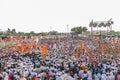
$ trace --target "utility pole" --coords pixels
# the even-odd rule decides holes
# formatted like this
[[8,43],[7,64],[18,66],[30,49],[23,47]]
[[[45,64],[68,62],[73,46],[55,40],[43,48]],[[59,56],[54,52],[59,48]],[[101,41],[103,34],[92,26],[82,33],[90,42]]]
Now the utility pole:
[[69,25],[67,23],[67,37],[68,39],[69,31]]
[[67,33],[69,33],[69,25],[67,23]]
[[93,20],[92,20],[89,25],[90,28],[91,26],[91,37],[93,40]]
[[50,25],[50,33],[52,28]]
[[49,37],[50,39],[51,31],[51,27],[50,25]]

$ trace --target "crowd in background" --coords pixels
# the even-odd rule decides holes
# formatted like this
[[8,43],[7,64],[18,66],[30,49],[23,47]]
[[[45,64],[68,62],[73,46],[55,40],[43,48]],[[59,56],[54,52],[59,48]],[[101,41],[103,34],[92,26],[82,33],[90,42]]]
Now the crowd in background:
[[[30,44],[27,44],[27,46],[31,44],[30,43],[34,42],[38,42],[37,43],[33,45],[32,49],[29,50],[24,53],[22,51],[24,50],[18,51],[23,48],[21,48],[15,51],[14,51],[13,47],[8,48],[6,53],[3,49],[1,49],[0,56],[0,80],[120,80],[120,62],[119,55],[120,53],[115,53],[113,52],[109,53],[105,53],[105,50],[103,55],[101,52],[103,51],[99,51],[100,45],[101,44],[102,46],[102,43],[98,40],[93,40],[86,38],[79,38],[75,39],[71,38],[68,39],[64,38],[60,40],[58,39],[39,39],[35,40],[33,39],[29,39]],[[45,44],[43,43],[47,44],[47,48],[48,49],[44,48],[39,47]],[[111,46],[116,47],[114,46],[109,44],[110,43],[106,41],[108,40],[103,40],[104,44],[108,43],[110,46]],[[26,41],[25,38],[22,42],[23,43],[27,42]],[[29,48],[23,47],[25,48],[25,50]],[[46,49],[47,51],[47,52],[45,51]],[[77,48],[80,47],[79,49]]]

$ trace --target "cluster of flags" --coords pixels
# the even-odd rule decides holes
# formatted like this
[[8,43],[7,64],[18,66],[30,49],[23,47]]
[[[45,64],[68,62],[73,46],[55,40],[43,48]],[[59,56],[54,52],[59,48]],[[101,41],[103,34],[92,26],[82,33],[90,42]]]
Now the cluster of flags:
[[[120,43],[119,45],[120,41],[119,39],[111,39],[111,41],[110,39],[108,43],[104,42],[104,40],[100,40],[99,44],[98,42],[99,46],[97,49],[98,53],[103,55],[106,54],[110,54],[111,52],[114,53],[120,53]],[[94,59],[94,55],[92,53],[90,48],[88,44],[85,44],[87,43],[83,40],[78,47],[78,44],[76,47],[75,54],[78,56],[81,50],[84,54],[89,54],[91,59]]]
[[[44,57],[47,53],[47,48],[48,50],[47,45],[48,44],[44,43],[41,45],[37,42],[33,40],[34,41],[25,40],[21,37],[17,37],[15,38],[9,37],[11,38],[7,38],[3,39],[4,43],[15,42],[17,43],[15,44],[14,45],[10,47],[14,53],[15,52],[17,51],[24,54],[28,52],[33,50],[34,49],[39,49],[41,52],[42,57]],[[7,49],[3,52],[8,53]]]
[[120,43],[119,45],[120,40],[118,39],[112,39],[108,42],[110,43],[105,43],[102,41],[100,41],[100,45],[99,46],[102,54],[109,53],[111,53],[111,50],[113,54],[113,52],[116,53],[120,53]]
[[86,47],[85,42],[84,40],[83,40],[80,45],[76,47],[76,55],[78,55],[79,51],[83,51],[84,48],[84,51],[87,55],[89,53],[89,49],[90,51],[88,44]]
[[115,38],[110,40],[111,44],[114,44],[118,43],[119,40]]
[[[16,44],[15,44],[11,47],[13,52],[18,51],[21,53],[26,53],[33,50],[34,49],[39,49],[41,52],[41,56],[43,57],[47,54],[48,50],[48,46],[50,46],[46,43],[41,44],[43,45],[39,44],[38,39],[36,41],[35,39],[37,38],[33,38],[34,40],[30,39],[24,39],[21,37],[17,37],[13,38],[11,37],[9,38],[4,38],[1,42],[7,43],[8,42],[16,42]],[[99,51],[100,51],[99,53],[101,54],[110,53],[112,49],[115,53],[120,53],[120,45],[117,44],[120,42],[120,40],[118,39],[111,39],[109,40],[110,44],[109,43],[105,43],[102,39],[99,43]],[[91,58],[93,58],[92,54],[89,54],[91,49],[90,48],[89,46],[91,46],[84,41],[86,40],[82,40],[79,46],[78,44],[76,47],[75,54],[78,55],[79,55],[80,51],[85,52],[83,53],[88,54],[92,56]],[[5,51],[6,53],[9,51]],[[55,44],[53,47],[56,46]]]
[[22,53],[26,53],[33,50],[35,48],[36,48],[41,51],[41,54],[43,58],[47,53],[47,44],[44,43],[44,44],[40,46],[41,45],[37,42],[35,42],[29,43],[31,42],[27,42],[25,43],[17,44],[16,46],[16,50],[20,51]]

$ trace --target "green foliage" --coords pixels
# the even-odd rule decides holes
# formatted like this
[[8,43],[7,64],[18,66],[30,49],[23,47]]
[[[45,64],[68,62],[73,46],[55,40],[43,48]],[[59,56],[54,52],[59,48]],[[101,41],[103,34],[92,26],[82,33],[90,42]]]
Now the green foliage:
[[10,28],[8,28],[7,33],[10,33],[11,32]]
[[4,32],[0,35],[9,36],[16,36],[16,29],[11,29],[11,31],[9,27],[7,30],[7,31]]
[[81,34],[84,32],[86,32],[88,29],[85,27],[79,26],[81,27],[73,27],[71,30],[72,33]]
[[53,35],[57,35],[59,33],[56,31],[51,31],[47,34]]
[[17,35],[20,36],[25,36],[25,33],[23,32],[18,32]]
[[[20,32],[16,32],[16,29],[12,29],[8,28],[6,31],[2,32],[0,32],[0,36],[8,36],[6,37],[13,36],[41,36],[54,35],[64,35],[67,33],[60,33],[56,31],[44,32],[35,33],[34,31],[28,32],[29,33]],[[77,26],[78,27],[74,27],[71,29],[71,33],[74,34],[79,34],[88,35],[86,36],[90,35],[90,31],[88,31],[87,27]],[[106,31],[101,31],[102,33],[102,35],[107,35],[105,34],[112,35],[120,35],[120,31],[113,31],[113,30],[107,33]],[[102,24],[101,23],[101,25],[102,25]],[[98,34],[99,34],[99,33],[98,32]]]
[[87,27],[83,27],[82,30],[84,32],[86,32],[88,30]]
[[0,35],[3,35],[3,32],[0,32]]
[[86,31],[85,30],[84,35],[88,36],[91,35],[90,31]]
[[116,31],[116,32],[112,30],[113,31],[108,32],[108,35],[120,35],[120,31]]
[[46,32],[41,32],[40,35],[43,36],[47,36],[49,34]]
[[31,36],[34,36],[35,34],[34,30],[33,32],[32,30],[30,33]]
[[14,30],[13,28],[11,31],[11,34],[15,34],[16,32],[15,28]]
[[115,35],[115,31],[110,31],[109,34],[111,35]]
[[25,36],[30,36],[30,33],[25,33]]

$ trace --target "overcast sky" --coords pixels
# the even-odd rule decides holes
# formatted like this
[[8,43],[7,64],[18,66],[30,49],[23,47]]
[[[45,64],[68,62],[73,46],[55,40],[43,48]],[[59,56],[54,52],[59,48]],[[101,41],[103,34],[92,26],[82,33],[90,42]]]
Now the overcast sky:
[[99,21],[108,20],[111,18],[112,18],[114,22],[113,29],[117,31],[120,30],[120,13],[119,9],[120,7],[119,0],[0,0],[0,29],[5,30],[8,28],[13,29],[11,28],[15,28],[17,32],[20,31],[28,32],[31,31],[39,32],[44,31],[42,32],[49,31],[50,31],[50,27],[51,25],[51,30],[55,30],[61,32],[66,32],[67,30],[66,24],[67,25],[68,23],[69,27],[69,32],[71,28],[75,26],[87,26],[88,28],[89,23],[92,19],[95,21]]

